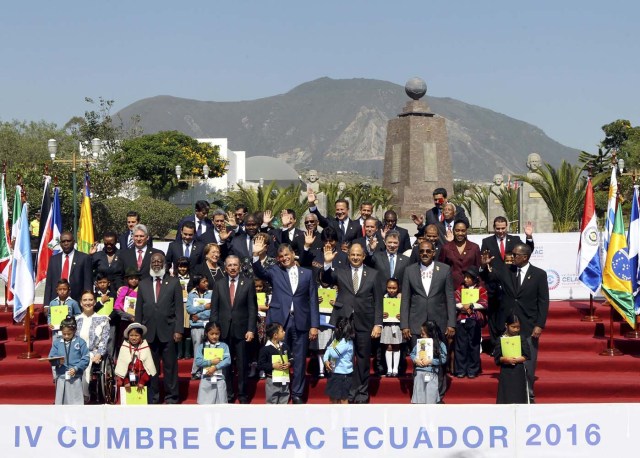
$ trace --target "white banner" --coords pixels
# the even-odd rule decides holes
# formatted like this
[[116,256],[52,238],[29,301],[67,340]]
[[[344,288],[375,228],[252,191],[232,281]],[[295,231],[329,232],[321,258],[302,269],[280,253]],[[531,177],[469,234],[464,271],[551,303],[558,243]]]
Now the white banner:
[[548,405],[364,405],[360,406],[310,405],[268,406],[264,405],[104,406],[0,406],[3,426],[0,430],[0,446],[4,457],[26,457],[61,456],[67,457],[198,457],[207,456],[278,457],[289,456],[334,457],[421,456],[439,457],[448,456],[533,457],[547,456],[578,457],[614,455],[637,448],[635,421],[640,415],[640,404],[552,404]]
[[[533,265],[546,270],[548,277],[550,300],[580,300],[589,299],[590,291],[581,284],[577,275],[577,256],[580,232],[571,233],[534,233],[534,251],[530,260]],[[488,236],[484,235],[469,235],[469,239],[480,246],[483,238]],[[521,233],[521,240],[525,239],[525,235]]]

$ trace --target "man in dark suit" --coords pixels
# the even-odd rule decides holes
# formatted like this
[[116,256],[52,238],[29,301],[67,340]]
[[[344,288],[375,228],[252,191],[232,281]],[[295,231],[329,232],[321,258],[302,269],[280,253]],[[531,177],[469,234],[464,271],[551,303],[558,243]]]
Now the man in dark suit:
[[176,236],[176,240],[180,239],[182,226],[185,222],[190,221],[194,223],[196,230],[196,240],[200,240],[202,236],[213,229],[213,225],[208,216],[210,208],[209,203],[205,200],[198,200],[195,204],[195,214],[184,217],[178,224]]
[[387,210],[384,214],[384,218],[383,227],[380,231],[383,238],[386,238],[386,233],[390,231],[394,231],[398,232],[399,240],[399,246],[397,250],[401,253],[403,253],[411,248],[411,243],[409,234],[407,230],[401,227],[398,227],[397,224],[398,217],[396,212],[392,210]]
[[[118,238],[119,249],[122,250],[133,247],[133,228],[138,224],[140,224],[140,214],[134,211],[127,212],[126,218],[127,230],[122,233]],[[148,247],[151,248],[153,245],[152,238],[149,238],[147,242]]]
[[234,235],[229,244],[229,254],[237,256],[241,261],[241,263],[246,261],[251,262],[252,255],[253,240],[256,234],[258,234],[260,225],[259,221],[255,214],[248,214],[244,220],[244,231],[239,234]]
[[370,217],[365,220],[364,229],[365,234],[364,237],[358,237],[352,242],[359,244],[364,247],[366,256],[371,255],[376,252],[385,250],[384,239],[378,228],[379,221],[374,217]]
[[272,286],[272,295],[266,319],[267,324],[277,322],[282,324],[286,333],[286,342],[293,356],[293,379],[291,385],[291,395],[292,403],[297,404],[304,403],[306,359],[309,341],[317,339],[319,323],[319,314],[317,284],[312,270],[295,266],[295,255],[289,244],[282,244],[278,247],[277,254],[278,265],[273,265],[265,269],[258,258],[266,256],[266,247],[262,239],[257,239],[254,244],[253,270],[258,277],[268,281]]
[[397,231],[392,230],[386,233],[385,242],[386,249],[383,251],[377,251],[372,255],[366,258],[366,264],[377,270],[382,277],[382,281],[386,282],[389,278],[394,278],[398,279],[401,287],[405,269],[410,263],[409,258],[398,251],[400,236]]
[[545,271],[530,264],[531,247],[527,244],[517,243],[512,250],[514,257],[514,263],[510,266],[494,261],[498,258],[492,257],[487,251],[482,254],[482,265],[488,272],[490,279],[496,279],[500,284],[503,293],[500,306],[501,316],[505,317],[511,314],[518,315],[521,327],[521,335],[527,338],[531,353],[531,358],[524,363],[526,368],[530,403],[536,402],[533,389],[537,362],[539,339],[545,326],[549,305],[549,293],[547,275]]
[[[304,267],[310,267],[313,260],[319,259],[320,265],[323,264],[323,247],[324,243],[321,234],[317,229],[318,225],[318,220],[316,215],[310,213],[305,216],[304,222],[305,230],[303,247],[299,255],[300,265]],[[310,260],[307,265],[303,264],[305,257]],[[307,247],[307,240],[311,240],[311,242]],[[308,250],[309,256],[304,253]],[[337,234],[334,233],[337,241]]]
[[225,259],[229,252],[230,243],[234,234],[233,227],[227,225],[227,217],[225,213],[222,209],[216,209],[213,213],[213,220],[212,227],[202,234],[198,239],[198,240],[204,244],[215,243],[220,247],[221,259]]
[[[238,376],[238,399],[241,404],[249,404],[249,398],[247,390],[247,376],[249,368],[247,349],[247,344],[254,340],[256,329],[256,319],[258,312],[256,293],[253,281],[240,275],[240,259],[234,255],[229,255],[225,261],[225,270],[227,278],[217,282],[213,285],[210,321],[219,323],[221,328],[221,340],[229,346],[232,360],[235,360],[236,369]],[[233,403],[235,399],[231,366],[225,371],[225,377],[228,382],[227,394],[229,402]]]
[[335,202],[335,218],[328,219],[320,213],[318,209],[315,194],[309,190],[308,193],[308,199],[309,211],[317,216],[319,223],[322,228],[333,227],[336,231],[338,235],[338,240],[341,244],[345,242],[349,243],[362,235],[362,228],[358,222],[354,221],[349,218],[349,202],[345,199],[337,199]]
[[60,244],[62,252],[55,255],[50,259],[47,272],[44,296],[44,304],[48,306],[52,299],[57,298],[56,287],[58,281],[63,278],[68,279],[70,286],[70,297],[80,303],[81,295],[84,290],[92,290],[93,281],[92,272],[92,264],[90,256],[74,249],[74,236],[68,231],[64,231],[60,236]]
[[325,250],[325,263],[322,275],[323,282],[338,286],[338,293],[331,316],[330,323],[334,326],[340,318],[353,316],[353,322],[356,335],[354,341],[354,352],[357,361],[353,372],[352,387],[349,400],[353,403],[369,403],[369,390],[370,362],[372,339],[379,339],[381,333],[383,321],[383,289],[384,281],[376,270],[364,265],[365,253],[364,248],[359,244],[353,243],[349,249],[349,267],[341,269],[332,269],[331,265],[335,255],[328,246]]
[[291,209],[285,209],[281,214],[282,228],[274,231],[277,243],[276,249],[281,243],[286,243],[291,245],[297,257],[299,257],[304,247],[305,232],[297,228],[297,219],[295,210]]
[[[361,236],[364,237],[365,233],[364,227],[366,219],[372,217],[373,213],[373,203],[366,201],[361,203],[359,208],[360,212],[360,216],[356,221],[360,224],[361,228]],[[382,225],[380,221],[376,219],[377,229],[381,229]]]
[[[156,367],[159,371],[162,362],[165,391],[165,404],[179,404],[179,397],[177,357],[174,343],[181,341],[184,328],[184,319],[182,289],[178,280],[168,275],[165,269],[165,256],[160,252],[151,254],[150,267],[146,277],[139,283],[135,314],[135,320],[147,327],[146,339],[149,344]],[[149,389],[149,401],[154,404],[159,403],[159,373],[151,378]]]
[[149,237],[147,228],[144,224],[139,224],[134,227],[134,247],[121,250],[121,259],[123,263],[125,271],[129,269],[135,269],[140,273],[141,279],[150,278],[149,274],[152,254],[158,253],[162,254],[164,259],[164,253],[160,250],[148,247],[147,242]]
[[168,246],[166,256],[167,270],[173,268],[173,275],[177,277],[177,262],[179,258],[186,257],[189,261],[189,270],[193,273],[195,268],[202,262],[204,244],[201,242],[194,241],[195,235],[195,225],[192,221],[187,221],[182,226],[180,239],[172,241]]
[[435,251],[433,260],[440,260],[440,253],[443,245],[441,245],[440,240],[438,229],[436,225],[430,223],[426,228],[423,234],[418,233],[416,236],[417,237],[416,242],[412,249],[410,257],[410,264],[420,262],[419,247],[421,240],[426,240],[432,243],[433,248]]
[[[433,224],[437,226],[445,221],[444,211],[444,206],[447,202],[447,190],[444,188],[436,188],[433,192],[434,207],[426,211],[425,216],[412,214],[411,217],[413,221],[418,227],[418,232],[423,233],[425,229],[426,225]],[[451,217],[451,221],[462,220],[466,222],[470,227],[468,219],[463,208],[459,206],[455,206],[455,214]],[[441,236],[441,243],[444,243],[444,241]]]
[[[498,216],[493,220],[494,235],[484,238],[481,244],[481,253],[488,252],[490,256],[494,258],[493,264],[504,264],[505,253],[512,252],[517,243],[522,243],[520,237],[508,234],[508,220],[503,216]],[[495,281],[490,281],[483,271],[483,279],[485,280],[488,296],[488,305],[487,314],[492,346],[495,347],[504,330],[504,322],[505,316],[499,314],[502,293],[499,282]],[[533,226],[532,222],[527,222],[524,229],[526,238],[526,243],[533,253],[534,248],[533,233]]]
[[[421,325],[428,320],[435,322],[447,339],[452,339],[455,335],[456,315],[453,283],[449,265],[434,261],[435,251],[431,242],[423,241],[419,245],[420,263],[409,265],[405,270],[402,286],[402,292],[400,314],[400,328],[402,329],[403,337],[411,342],[411,348],[415,347],[417,339],[421,332]],[[439,389],[441,400],[446,390],[446,380],[444,368],[438,371]]]

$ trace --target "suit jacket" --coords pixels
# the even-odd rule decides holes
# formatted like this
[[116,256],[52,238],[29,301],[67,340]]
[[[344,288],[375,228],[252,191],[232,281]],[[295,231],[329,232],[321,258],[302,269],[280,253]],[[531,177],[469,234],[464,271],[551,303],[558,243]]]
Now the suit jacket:
[[229,285],[229,280],[226,276],[224,280],[215,283],[212,288],[212,292],[211,313],[209,321],[214,321],[219,323],[221,327],[221,338],[226,340],[229,336],[238,339],[244,339],[246,332],[251,332],[256,333],[256,323],[258,312],[257,299],[253,280],[240,275],[236,277],[236,286],[233,305],[231,305]]
[[150,264],[151,256],[155,253],[160,253],[164,255],[164,252],[158,249],[152,248],[147,248],[143,258],[142,264],[140,269],[137,268],[137,255],[138,255],[136,247],[120,250],[120,256],[123,263],[125,272],[128,269],[137,269],[141,275],[141,279],[150,278]]
[[401,286],[405,270],[410,263],[409,257],[399,253],[396,253],[395,258],[395,267],[393,276],[390,271],[390,264],[387,251],[373,253],[373,256],[367,256],[365,263],[378,271],[382,277],[381,280],[385,282],[392,277],[398,279]]
[[141,280],[138,288],[135,315],[135,320],[147,327],[146,339],[150,343],[156,340],[163,342],[172,342],[174,333],[184,333],[184,310],[182,288],[178,279],[165,274],[161,282],[161,287],[158,301],[155,300],[155,285],[153,280],[150,276]]
[[290,244],[294,250],[295,254],[299,257],[304,249],[305,236],[305,232],[295,227],[292,241],[289,236],[289,231],[281,229],[277,229],[272,232],[274,236],[278,245],[285,243]]
[[338,243],[346,242],[350,242],[357,238],[362,236],[362,229],[358,221],[350,219],[349,218],[346,231],[342,231],[340,228],[340,223],[337,218],[327,218],[320,214],[316,206],[311,213],[315,214],[318,218],[320,227],[325,228],[330,226],[334,228],[338,235]]
[[197,241],[201,242],[203,246],[205,246],[210,243],[214,243],[218,245],[221,253],[220,259],[224,260],[229,253],[231,241],[232,241],[234,236],[232,230],[234,229],[230,226],[227,226],[227,229],[231,234],[229,238],[226,241],[222,242],[216,238],[215,232],[215,228],[208,229],[201,237],[197,238]]
[[[93,284],[92,266],[91,257],[84,253],[75,250],[73,256],[73,260],[69,268],[70,297],[80,303],[81,295],[84,290],[92,290]],[[55,255],[50,259],[47,272],[44,296],[44,304],[47,305],[57,296],[56,289],[58,280],[61,280],[63,258],[64,254],[62,252]]]
[[[498,263],[505,264],[501,256],[499,245],[495,235],[490,236],[482,239],[481,246],[481,252],[489,250],[490,255],[494,257],[494,263]],[[517,243],[523,243],[519,236],[516,236],[508,233],[505,237],[505,252],[511,252]],[[530,247],[533,253],[534,248],[534,244],[533,240],[527,240],[525,243]]]
[[[377,231],[374,236],[377,240],[376,250],[375,248],[374,252],[386,251],[384,240],[380,234]],[[357,243],[361,245],[365,251],[365,255],[369,254],[368,253],[367,248],[367,237],[358,237],[352,241],[352,245]]]
[[[192,273],[191,278],[193,278],[193,274],[199,274],[205,276],[208,280],[209,289],[213,289],[214,285],[216,282],[226,278],[223,268],[221,263],[213,275],[206,262],[207,261],[203,261],[193,269]],[[191,282],[188,286],[189,291],[195,287]]]
[[355,332],[371,332],[374,326],[383,324],[383,289],[384,281],[378,271],[364,264],[359,287],[357,292],[354,293],[351,266],[349,265],[345,268],[323,270],[322,275],[323,282],[338,286],[338,292],[330,319],[330,323],[335,326],[340,318],[353,316]]
[[[399,245],[398,252],[403,253],[411,248],[411,241],[410,236],[407,230],[401,227],[397,226],[392,230],[399,232]],[[383,246],[384,244],[384,239],[381,234],[380,229],[375,234],[380,236],[378,237],[383,240]]]
[[489,279],[495,279],[500,283],[503,293],[499,311],[498,323],[503,324],[506,316],[512,313],[516,314],[520,320],[522,336],[529,337],[535,326],[545,328],[549,305],[549,292],[546,272],[541,269],[530,264],[526,274],[522,280],[522,284],[518,288],[516,278],[516,269],[507,267],[514,267],[498,263],[492,263],[493,270],[489,275]]
[[[201,238],[197,235],[197,226],[195,214],[190,215],[183,218],[179,221],[176,236],[176,240],[181,240],[181,230],[184,223],[189,221],[194,223],[196,226],[196,232],[195,239],[198,240]],[[201,235],[207,234],[209,231],[213,231],[214,227],[212,222],[209,218],[206,218],[202,221],[207,230]],[[233,228],[229,229],[233,231]]]
[[[419,243],[416,243],[412,248],[410,256],[410,262],[411,264],[420,262],[419,249]],[[439,241],[434,248],[435,250],[435,254],[433,259],[436,260],[441,261],[442,244]]]
[[[184,255],[184,246],[182,240],[171,241],[167,249],[166,260],[167,269],[173,267],[174,275],[177,275],[177,260]],[[205,245],[201,242],[195,241],[195,238],[192,242],[190,249],[189,262],[190,273],[194,271],[195,267],[201,263],[203,259],[203,251]]]
[[465,248],[462,254],[460,254],[454,241],[449,242],[443,246],[440,256],[440,261],[450,266],[454,289],[458,287],[462,284],[464,277],[463,271],[472,266],[480,268],[480,247],[475,243],[467,240]]
[[402,291],[400,315],[400,325],[401,329],[409,328],[414,335],[421,335],[421,325],[428,320],[434,321],[444,334],[447,327],[456,327],[456,310],[453,284],[449,266],[439,262],[433,261],[434,268],[429,291],[425,291],[421,278],[420,263],[409,265],[405,270],[402,286]]
[[292,302],[294,311],[293,317],[296,329],[300,331],[307,331],[311,328],[319,328],[319,314],[317,284],[312,271],[306,268],[296,267],[298,274],[298,285],[293,293],[287,270],[277,265],[273,265],[265,269],[259,261],[253,263],[253,270],[257,277],[269,281],[272,286],[272,295],[266,319],[267,324],[278,322],[285,325],[288,320]]
[[[118,238],[119,250],[123,250],[128,248],[128,242],[130,231],[128,230],[119,235]],[[149,237],[147,243],[147,247],[152,249],[153,245],[153,241],[151,237]]]
[[[438,208],[434,206],[426,212],[425,217],[425,227],[430,224],[435,224],[440,223],[439,216],[439,212]],[[461,206],[456,206],[456,210],[455,215],[453,219],[454,221],[458,220],[462,220],[466,222],[469,227],[469,221],[464,210]]]
[[116,294],[120,287],[124,285],[123,274],[124,276],[124,265],[121,259],[120,252],[116,252],[112,260],[111,264],[109,264],[108,257],[104,251],[99,251],[91,255],[93,275],[94,279],[98,273],[102,273],[108,276],[110,284],[110,291]]

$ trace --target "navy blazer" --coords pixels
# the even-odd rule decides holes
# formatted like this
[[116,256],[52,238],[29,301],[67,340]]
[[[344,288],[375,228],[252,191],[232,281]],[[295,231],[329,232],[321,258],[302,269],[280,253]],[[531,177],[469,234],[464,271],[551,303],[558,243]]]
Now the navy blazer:
[[[72,263],[69,269],[70,297],[80,303],[81,295],[84,290],[93,290],[93,281],[91,257],[84,253],[75,250]],[[62,273],[63,253],[62,252],[51,257],[48,267],[47,272],[44,296],[44,305],[48,305],[57,295],[56,289],[58,280],[60,280]]]
[[298,272],[298,283],[295,294],[292,290],[287,270],[277,265],[270,266],[266,270],[258,260],[253,263],[253,270],[257,277],[269,281],[272,287],[272,295],[267,314],[267,324],[278,322],[285,325],[290,316],[291,303],[293,303],[294,312],[293,316],[296,329],[300,331],[307,331],[311,328],[319,328],[319,313],[317,285],[312,270],[295,266]]
[[[165,260],[168,270],[171,266],[173,269],[174,276],[177,276],[177,261],[179,258],[184,256],[184,246],[182,240],[171,241],[168,247]],[[195,240],[195,237],[190,247],[189,266],[190,273],[193,273],[195,267],[203,261],[203,251],[205,245],[201,242]]]

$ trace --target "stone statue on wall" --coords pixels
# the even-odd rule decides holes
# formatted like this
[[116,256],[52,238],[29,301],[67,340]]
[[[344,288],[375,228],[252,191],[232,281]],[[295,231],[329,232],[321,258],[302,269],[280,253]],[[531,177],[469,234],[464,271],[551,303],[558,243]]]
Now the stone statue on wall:
[[317,194],[320,192],[320,188],[318,174],[317,170],[309,170],[307,177],[308,181],[307,182],[307,189],[312,191]]
[[493,178],[493,181],[492,190],[496,188],[501,189],[504,187],[504,178],[502,174],[495,174]]
[[540,167],[542,162],[539,154],[534,152],[528,155],[527,162],[527,166],[529,170],[527,174],[527,178],[536,180],[540,178],[536,172]]

